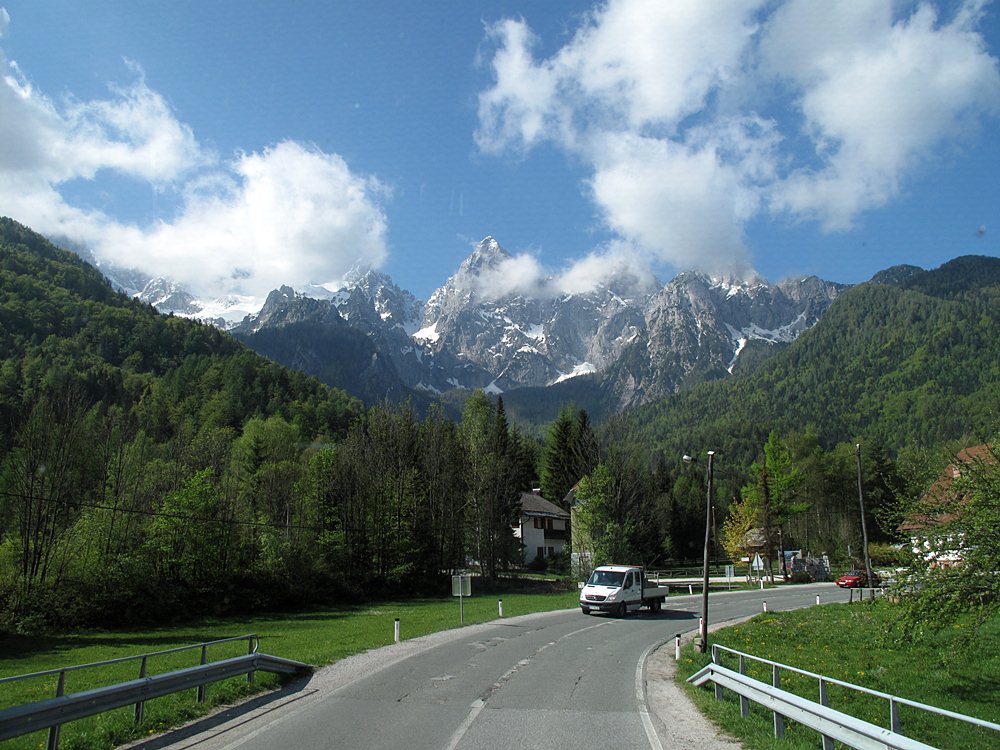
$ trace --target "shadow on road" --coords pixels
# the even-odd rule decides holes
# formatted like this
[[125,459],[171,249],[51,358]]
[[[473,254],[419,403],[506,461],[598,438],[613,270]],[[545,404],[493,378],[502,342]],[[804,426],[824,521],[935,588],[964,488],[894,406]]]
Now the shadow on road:
[[635,619],[665,621],[669,622],[674,621],[678,622],[682,621],[695,620],[700,616],[696,613],[685,611],[664,609],[657,613],[653,613],[645,610],[638,612],[630,612],[625,618],[621,618],[611,613],[597,612],[593,612],[590,616],[599,618],[620,619]]
[[313,689],[305,689],[309,681],[309,676],[292,680],[278,689],[261,695],[231,707],[226,708],[195,722],[146,740],[142,740],[123,746],[129,750],[160,750],[167,747],[186,748],[184,741],[215,729],[242,717],[246,717],[244,721],[237,721],[226,729],[232,729],[246,722],[258,720],[274,710],[315,694],[319,690]]

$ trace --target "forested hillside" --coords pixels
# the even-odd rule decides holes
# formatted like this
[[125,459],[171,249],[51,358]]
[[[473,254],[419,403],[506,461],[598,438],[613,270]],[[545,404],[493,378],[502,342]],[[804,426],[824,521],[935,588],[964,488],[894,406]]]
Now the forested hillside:
[[[359,402],[312,379],[275,365],[214,328],[160,314],[113,291],[98,271],[7,218],[0,220],[0,610],[8,617],[57,617],[67,622],[98,621],[115,612],[119,617],[184,616],[190,607],[227,607],[225,587],[252,576],[270,553],[268,534],[304,523],[288,492],[273,491],[279,475],[293,476],[304,446],[339,438],[362,412]],[[272,561],[260,587],[265,599],[280,591],[276,581],[288,577],[290,560]]]
[[868,282],[846,292],[832,304],[818,324],[787,349],[749,375],[731,381],[708,383],[629,415],[636,448],[670,453],[707,447],[719,449],[731,462],[748,465],[773,429],[783,435],[812,428],[826,445],[859,439],[893,452],[905,446],[930,448],[964,436],[986,437],[995,434],[1000,415],[1000,258],[963,257],[932,271],[903,274],[892,283]]

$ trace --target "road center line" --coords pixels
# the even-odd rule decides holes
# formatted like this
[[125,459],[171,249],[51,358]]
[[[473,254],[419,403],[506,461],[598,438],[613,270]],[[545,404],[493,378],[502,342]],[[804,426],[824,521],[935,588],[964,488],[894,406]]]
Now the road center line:
[[[612,623],[610,622],[604,622],[596,624],[589,625],[566,634],[538,648],[530,657],[520,660],[509,669],[478,699],[471,704],[469,713],[450,738],[449,743],[445,746],[445,750],[455,750],[485,706],[487,700],[509,680],[518,670],[527,665],[539,654],[563,640],[595,628],[603,627]],[[653,750],[663,750],[658,744]],[[650,721],[647,716],[645,721]],[[655,729],[653,734],[655,738]]]

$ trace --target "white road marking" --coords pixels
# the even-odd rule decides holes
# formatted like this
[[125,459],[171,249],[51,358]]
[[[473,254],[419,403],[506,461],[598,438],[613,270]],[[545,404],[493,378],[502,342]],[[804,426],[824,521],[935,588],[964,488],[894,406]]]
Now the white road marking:
[[646,702],[643,675],[645,663],[650,653],[662,644],[655,644],[646,649],[640,658],[637,665],[635,680],[636,697],[639,705],[639,712],[650,746],[654,750],[663,750],[662,746],[648,711]]

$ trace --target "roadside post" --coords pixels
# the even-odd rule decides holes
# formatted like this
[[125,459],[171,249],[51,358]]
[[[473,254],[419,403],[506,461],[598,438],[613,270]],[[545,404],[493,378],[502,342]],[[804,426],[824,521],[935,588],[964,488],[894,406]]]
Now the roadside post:
[[732,579],[735,573],[735,565],[730,564],[725,566],[725,572],[727,580],[727,586],[730,591],[732,587]]

